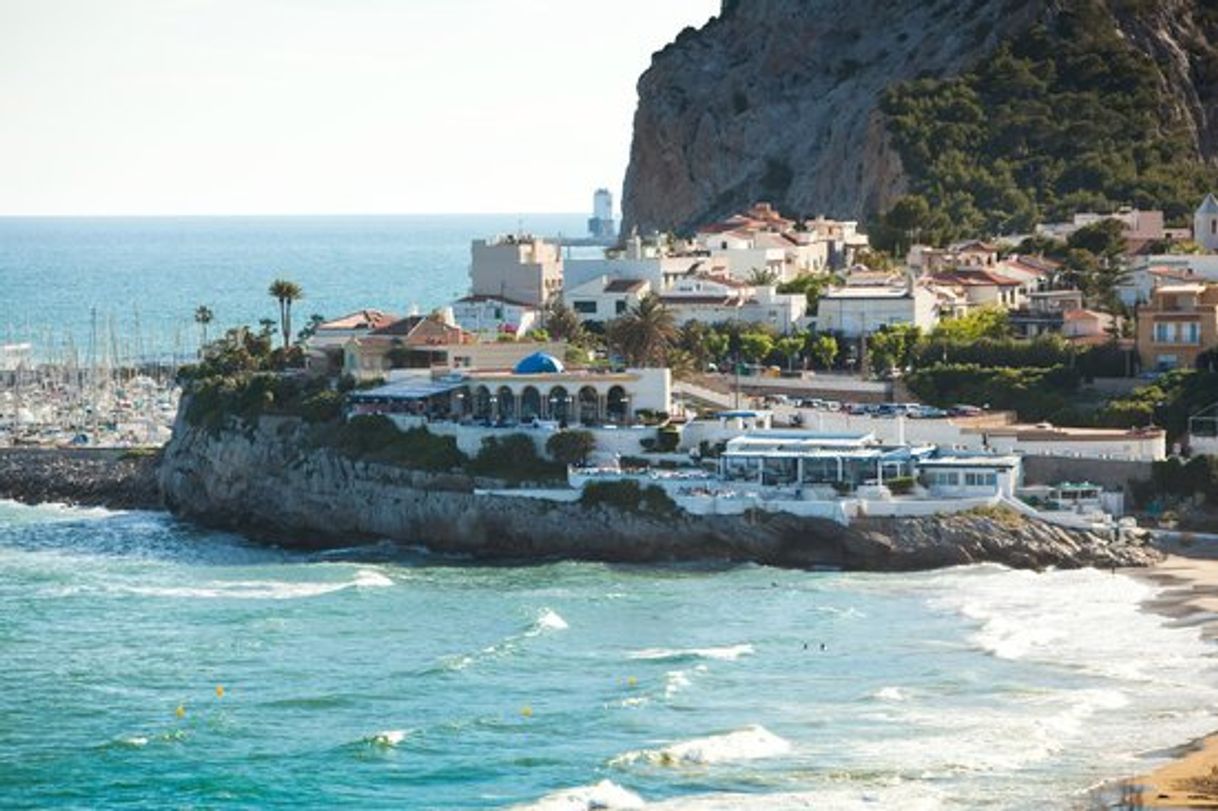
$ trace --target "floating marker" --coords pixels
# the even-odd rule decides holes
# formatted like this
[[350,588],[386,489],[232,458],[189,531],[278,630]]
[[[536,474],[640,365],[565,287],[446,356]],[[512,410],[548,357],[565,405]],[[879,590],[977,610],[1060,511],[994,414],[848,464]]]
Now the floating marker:
[[215,689],[216,694],[217,698],[223,698],[225,693],[225,688],[221,685],[217,685]]
[[635,676],[629,676],[627,680],[627,685],[634,688],[637,684],[637,680]]
[[186,709],[184,705],[178,705],[175,711],[176,718],[183,718],[186,713]]
[[521,710],[521,715],[527,718],[532,717],[533,711],[531,707],[526,705]]

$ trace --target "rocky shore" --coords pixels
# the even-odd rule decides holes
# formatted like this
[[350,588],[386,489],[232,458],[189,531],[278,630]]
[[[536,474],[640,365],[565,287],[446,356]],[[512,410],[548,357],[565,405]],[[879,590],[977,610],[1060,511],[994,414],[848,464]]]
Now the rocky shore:
[[624,562],[654,562],[696,560],[747,561],[780,566],[892,571],[932,568],[978,562],[996,562],[1020,568],[1146,566],[1160,556],[1141,544],[1050,526],[1001,511],[913,519],[860,521],[848,528],[826,520],[767,513],[738,516],[703,516],[648,512],[516,496],[475,494],[476,482],[466,476],[427,473],[347,458],[328,448],[311,446],[305,426],[292,419],[264,418],[258,425],[217,433],[194,429],[180,420],[158,471],[163,501],[174,513],[204,524],[305,547],[345,544],[360,538],[386,538],[483,559],[528,560],[562,558]]
[[105,449],[0,448],[0,496],[28,503],[60,502],[85,506],[100,506],[115,509],[158,509],[162,507],[157,476],[160,451]]
[[428,473],[351,459],[310,443],[306,427],[293,419],[264,418],[258,425],[216,433],[194,429],[179,420],[172,442],[160,453],[117,450],[0,449],[0,496],[31,503],[52,501],[120,509],[169,509],[186,519],[288,546],[318,549],[365,539],[388,539],[486,560],[531,560],[561,558],[623,562],[734,561],[803,568],[824,567],[899,572],[989,561],[1019,568],[1138,567],[1150,565],[1162,556],[1151,547],[1094,533],[1063,529],[1000,510],[911,519],[859,519],[848,528],[829,521],[777,513],[725,516],[657,513],[509,495],[475,493],[480,483],[464,475]]

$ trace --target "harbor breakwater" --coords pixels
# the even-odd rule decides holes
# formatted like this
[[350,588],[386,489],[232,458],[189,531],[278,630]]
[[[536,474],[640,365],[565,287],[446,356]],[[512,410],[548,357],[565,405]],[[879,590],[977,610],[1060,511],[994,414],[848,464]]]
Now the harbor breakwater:
[[427,473],[387,464],[352,459],[310,442],[308,427],[295,419],[263,417],[258,423],[221,431],[194,429],[180,417],[157,472],[163,501],[175,514],[208,525],[298,546],[319,547],[383,538],[482,559],[529,560],[561,558],[623,562],[707,561],[746,561],[790,567],[834,567],[865,570],[910,570],[989,561],[1021,568],[1148,565],[1159,555],[1136,542],[1118,541],[1103,534],[1064,529],[1010,514],[981,512],[907,519],[863,519],[846,528],[826,520],[759,511],[739,516],[703,516],[478,493],[474,489],[487,484],[464,475]]
[[0,496],[28,503],[62,502],[76,505],[99,506],[115,509],[159,509],[161,502],[157,471],[161,454],[159,450],[135,449],[72,449],[29,447],[0,448]]

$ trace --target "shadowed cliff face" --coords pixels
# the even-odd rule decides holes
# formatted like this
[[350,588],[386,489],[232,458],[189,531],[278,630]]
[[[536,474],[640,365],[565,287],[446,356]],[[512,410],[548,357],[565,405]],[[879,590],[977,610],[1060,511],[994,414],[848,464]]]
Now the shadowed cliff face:
[[[765,199],[789,214],[863,218],[883,210],[908,188],[906,173],[889,137],[887,123],[878,108],[882,93],[893,84],[917,78],[955,76],[992,53],[999,43],[1088,0],[943,0],[924,2],[884,2],[880,0],[735,0],[721,16],[698,31],[688,30],[657,55],[641,79],[630,162],[623,190],[624,228],[686,230]],[[1096,2],[1103,16],[1131,45],[1154,59],[1167,108],[1155,112],[1189,131],[1200,155],[1211,158],[1218,146],[1215,106],[1218,64],[1206,32],[1214,27],[1213,13],[1197,0]]]

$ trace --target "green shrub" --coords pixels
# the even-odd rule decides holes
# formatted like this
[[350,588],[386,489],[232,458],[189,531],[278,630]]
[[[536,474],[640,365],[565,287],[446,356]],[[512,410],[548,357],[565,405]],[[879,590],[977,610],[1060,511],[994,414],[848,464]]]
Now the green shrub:
[[466,456],[460,452],[453,437],[434,435],[422,426],[402,431],[387,417],[380,415],[357,416],[329,434],[323,442],[349,458],[400,465],[414,469],[438,472],[460,469],[466,463]]
[[680,439],[680,432],[675,428],[666,426],[657,431],[656,440],[654,447],[657,453],[671,453],[676,451],[679,445]]
[[592,482],[586,485],[581,495],[580,503],[589,506],[603,505],[623,510],[652,514],[667,515],[678,511],[679,507],[663,489],[653,484],[643,489],[637,481],[627,479],[614,481]]
[[594,436],[591,432],[582,430],[569,430],[557,432],[546,440],[546,451],[553,460],[564,465],[581,465],[586,463],[589,456],[596,448],[596,441]]
[[909,389],[923,401],[943,408],[960,403],[987,405],[997,409],[1016,411],[1021,419],[1035,422],[1054,418],[1072,408],[1072,401],[1080,383],[1077,370],[1059,366],[1040,368],[983,367],[975,364],[938,364],[915,372],[905,379]]
[[912,492],[916,481],[912,476],[903,476],[884,480],[884,483],[893,495],[906,495]]
[[564,478],[567,465],[546,460],[539,456],[532,438],[522,432],[501,436],[491,436],[484,438],[478,454],[468,463],[467,468],[471,474],[507,480],[512,482],[554,480]]

